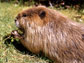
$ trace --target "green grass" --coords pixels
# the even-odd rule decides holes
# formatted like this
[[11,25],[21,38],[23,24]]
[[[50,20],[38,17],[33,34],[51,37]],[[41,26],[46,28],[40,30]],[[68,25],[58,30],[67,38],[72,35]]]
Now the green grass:
[[[20,46],[21,47],[17,46],[21,44],[14,44],[16,42],[18,41],[16,41],[14,42],[13,40],[14,43],[11,42],[13,41],[9,40],[4,41],[3,38],[5,36],[8,34],[10,34],[12,30],[13,30],[17,29],[15,25],[14,20],[15,17],[19,12],[20,11],[24,9],[28,8],[30,7],[16,5],[11,3],[10,4],[8,3],[0,3],[0,63],[49,63],[50,61],[51,60],[47,59],[44,57],[38,55],[32,54],[32,53],[27,51],[28,53],[29,54],[25,54],[26,50],[23,48],[23,50],[19,50],[18,47],[21,49],[23,47]],[[72,19],[75,20],[74,16],[78,15],[82,15],[75,10],[73,9],[69,10],[67,9],[65,10],[60,10],[60,12]],[[83,22],[84,20],[84,16],[83,16],[80,18],[78,19],[82,19]],[[9,44],[7,44],[7,43],[11,43]],[[6,43],[5,45],[4,43],[5,43]]]
[[[84,22],[84,14],[79,12],[77,11],[79,10],[71,9],[67,9],[65,10],[60,10],[61,14],[62,13],[69,18],[75,21],[82,23]],[[81,12],[83,12],[82,10]],[[83,10],[84,10],[84,9],[83,8]]]

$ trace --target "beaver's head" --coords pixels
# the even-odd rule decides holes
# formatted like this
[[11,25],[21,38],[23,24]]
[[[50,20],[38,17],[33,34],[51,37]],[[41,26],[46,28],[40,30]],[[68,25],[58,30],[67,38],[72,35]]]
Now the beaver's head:
[[25,28],[29,26],[30,27],[40,26],[43,26],[47,24],[49,20],[49,13],[50,15],[49,9],[43,6],[39,6],[37,7],[31,8],[23,11],[18,14],[15,20],[16,25],[17,27],[23,29],[27,29]]

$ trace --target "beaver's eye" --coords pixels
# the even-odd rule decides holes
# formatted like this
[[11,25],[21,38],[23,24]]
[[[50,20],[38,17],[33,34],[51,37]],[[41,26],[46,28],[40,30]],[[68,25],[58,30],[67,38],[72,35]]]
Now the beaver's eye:
[[22,17],[26,17],[27,15],[28,14],[23,14]]

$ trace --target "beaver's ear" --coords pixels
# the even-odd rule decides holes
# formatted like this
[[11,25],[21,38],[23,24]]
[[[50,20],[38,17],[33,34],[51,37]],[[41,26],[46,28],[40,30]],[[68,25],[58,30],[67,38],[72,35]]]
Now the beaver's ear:
[[44,10],[40,10],[39,13],[40,18],[42,19],[46,16],[46,12]]
[[84,34],[82,34],[82,38],[84,41]]

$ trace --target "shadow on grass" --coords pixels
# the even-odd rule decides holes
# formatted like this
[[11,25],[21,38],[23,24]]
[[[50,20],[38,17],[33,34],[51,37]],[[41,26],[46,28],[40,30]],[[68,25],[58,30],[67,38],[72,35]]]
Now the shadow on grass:
[[35,56],[44,60],[48,61],[49,63],[53,63],[53,61],[52,61],[46,57],[41,53],[36,55],[37,54],[34,54],[28,50],[21,44],[19,40],[18,41],[15,39],[8,36],[4,36],[3,40],[4,38],[4,43],[7,47],[11,47],[8,45],[13,45],[16,49],[17,50],[21,52],[23,54],[27,54],[31,56]]

